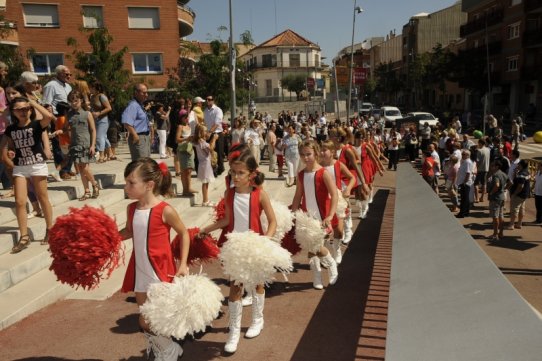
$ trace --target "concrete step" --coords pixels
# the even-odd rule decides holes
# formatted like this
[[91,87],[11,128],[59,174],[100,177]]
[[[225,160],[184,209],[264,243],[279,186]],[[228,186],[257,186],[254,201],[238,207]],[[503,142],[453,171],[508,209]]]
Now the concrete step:
[[33,313],[63,298],[67,295],[72,292],[71,288],[56,281],[56,277],[52,272],[47,269],[43,269],[23,282],[12,287],[0,294],[0,329],[3,329],[11,325]]

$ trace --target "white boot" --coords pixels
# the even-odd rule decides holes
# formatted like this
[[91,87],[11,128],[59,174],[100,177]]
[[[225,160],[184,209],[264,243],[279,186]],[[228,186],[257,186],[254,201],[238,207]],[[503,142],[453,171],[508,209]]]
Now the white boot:
[[249,306],[253,304],[253,299],[255,292],[255,290],[253,289],[246,289],[247,294],[246,295],[246,296],[242,298],[241,303],[242,301],[242,306]]
[[351,241],[353,232],[352,231],[352,217],[351,212],[352,211],[348,212],[344,220],[344,236],[342,242],[342,243],[346,245]]
[[369,204],[368,200],[365,200],[361,202],[360,217],[361,219],[365,219],[369,210]]
[[228,339],[223,350],[228,353],[232,353],[236,352],[240,336],[241,321],[242,313],[242,305],[241,301],[232,302],[231,301],[228,303],[229,307],[229,330]]
[[338,266],[342,261],[342,250],[340,246],[341,244],[341,240],[339,239],[334,239],[332,245],[333,250],[334,248],[333,257],[336,262]]
[[338,277],[338,273],[337,264],[329,252],[326,256],[320,258],[321,263],[326,267],[327,267],[329,274],[329,283],[330,285],[334,285],[337,281]]
[[254,338],[258,336],[263,328],[264,324],[263,312],[264,308],[265,300],[265,294],[258,294],[254,289],[254,294],[252,306],[252,321],[251,325],[247,331],[245,335],[246,338]]
[[181,346],[168,337],[161,336],[155,335],[149,335],[148,338],[152,348],[155,357],[155,361],[177,361],[179,357],[183,355],[183,350]]
[[373,195],[374,191],[372,187],[370,190],[370,192],[368,202],[369,204],[373,203],[373,197],[374,193]]
[[320,259],[318,256],[314,256],[309,260],[310,267],[313,273],[313,287],[320,290],[323,289],[322,279],[321,276],[321,270]]

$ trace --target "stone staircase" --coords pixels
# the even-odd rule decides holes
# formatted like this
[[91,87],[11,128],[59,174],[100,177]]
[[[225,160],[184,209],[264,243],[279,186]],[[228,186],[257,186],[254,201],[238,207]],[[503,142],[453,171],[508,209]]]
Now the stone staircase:
[[[28,221],[29,232],[35,241],[26,249],[17,254],[10,254],[10,250],[20,236],[14,211],[14,198],[0,201],[0,329],[4,329],[40,309],[59,300],[69,298],[102,300],[108,298],[120,289],[132,248],[131,240],[124,242],[124,264],[114,271],[110,278],[101,282],[98,288],[91,291],[78,290],[62,284],[56,280],[56,276],[49,269],[52,260],[46,246],[41,246],[39,242],[45,234],[46,227],[43,218],[33,218]],[[124,228],[126,221],[126,206],[133,201],[124,198],[124,169],[130,160],[129,153],[125,146],[118,150],[118,160],[99,164],[92,164],[91,168],[101,185],[100,198],[81,201],[77,200],[84,193],[80,180],[49,183],[49,197],[51,201],[55,218],[68,212],[71,207],[80,207],[87,205],[104,208],[108,214],[115,217],[119,229]],[[200,227],[212,221],[213,209],[201,206],[201,194],[198,193],[191,197],[176,196],[167,200],[179,213],[186,227]],[[279,181],[275,175],[267,174],[268,180],[265,187],[273,199],[278,199],[289,205],[293,196],[294,188],[285,189],[283,181]],[[216,202],[223,196],[225,186],[224,174],[209,186],[209,199]],[[180,181],[174,178],[174,193],[181,192]],[[193,177],[193,188],[201,191],[201,183]],[[173,171],[173,159],[167,159],[166,162]],[[264,164],[259,168],[268,168]]]

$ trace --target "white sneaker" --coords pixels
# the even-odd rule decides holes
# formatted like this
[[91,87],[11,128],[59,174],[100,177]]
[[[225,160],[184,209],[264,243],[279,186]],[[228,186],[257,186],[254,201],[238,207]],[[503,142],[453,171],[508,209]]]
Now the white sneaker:
[[50,174],[53,179],[57,182],[63,182],[63,180],[60,176],[58,172],[54,172]]

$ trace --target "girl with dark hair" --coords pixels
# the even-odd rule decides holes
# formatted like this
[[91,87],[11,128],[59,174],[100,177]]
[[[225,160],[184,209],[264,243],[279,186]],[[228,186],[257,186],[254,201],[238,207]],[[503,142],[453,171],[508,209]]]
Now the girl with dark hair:
[[[149,286],[154,283],[165,282],[172,282],[174,276],[184,276],[189,274],[187,263],[190,242],[188,232],[178,214],[173,207],[158,198],[159,195],[165,196],[170,194],[172,180],[171,175],[165,163],[158,163],[150,158],[141,158],[128,164],[124,172],[126,182],[125,191],[129,198],[136,200],[127,207],[128,220],[125,229],[121,230],[122,239],[133,239],[133,249],[122,288],[122,292],[135,292],[136,301],[139,307],[145,303]],[[176,360],[183,352],[182,348],[170,338],[152,334],[149,325],[140,314],[139,323],[154,353],[156,360]],[[170,231],[172,227],[181,239],[180,263],[176,266],[170,244]]]
[[208,191],[209,183],[213,182],[215,178],[213,172],[213,168],[211,162],[212,153],[218,136],[214,134],[211,136],[209,144],[206,140],[209,136],[206,127],[201,125],[197,125],[193,139],[194,146],[196,150],[196,154],[198,159],[198,168],[197,177],[202,183],[202,206],[213,206],[212,202],[209,201],[208,196]]
[[[258,164],[251,151],[246,148],[242,151],[236,150],[234,145],[229,153],[230,170],[229,174],[234,184],[233,188],[227,187],[224,197],[225,201],[225,216],[211,225],[204,227],[201,231],[200,237],[217,229],[223,229],[223,234],[234,232],[244,232],[250,230],[271,238],[275,233],[276,227],[276,218],[268,195],[261,187],[264,181],[264,174],[258,170]],[[229,297],[229,334],[224,350],[230,354],[236,351],[240,336],[241,321],[243,305],[241,299],[243,292],[243,286],[231,282]],[[253,338],[259,335],[264,325],[263,314],[265,298],[265,292],[264,285],[258,285],[253,295],[252,308],[252,323],[245,335],[246,338]],[[260,217],[263,210],[268,221],[267,231],[262,229]]]
[[[48,169],[43,145],[42,134],[48,127],[53,117],[48,111],[36,102],[23,97],[17,97],[12,100],[9,107],[12,123],[8,126],[0,143],[0,147],[2,154],[2,159],[8,168],[13,168],[13,178],[17,220],[19,225],[20,239],[12,249],[12,253],[17,253],[28,247],[32,240],[28,233],[26,204],[28,197],[28,181],[32,182],[39,202],[45,216],[47,231],[41,244],[48,244],[48,231],[52,226],[52,210],[47,191],[47,183]],[[8,154],[8,148],[15,149],[13,160]],[[41,121],[36,121],[36,111],[40,113],[42,117]]]

